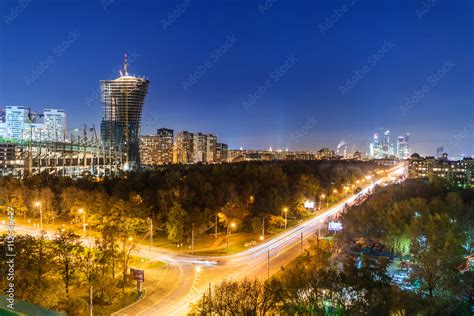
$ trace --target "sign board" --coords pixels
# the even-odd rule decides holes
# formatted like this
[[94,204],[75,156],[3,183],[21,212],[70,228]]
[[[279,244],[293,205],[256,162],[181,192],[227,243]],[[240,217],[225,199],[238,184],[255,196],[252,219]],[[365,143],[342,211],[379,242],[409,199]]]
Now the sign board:
[[144,270],[134,269],[135,268],[130,268],[130,272],[133,278],[138,281],[143,282],[144,282]]
[[304,207],[307,209],[313,209],[314,207],[314,202],[312,201],[305,201],[304,203]]
[[330,231],[334,231],[336,232],[342,229],[342,223],[333,221],[330,221],[328,224],[328,230]]

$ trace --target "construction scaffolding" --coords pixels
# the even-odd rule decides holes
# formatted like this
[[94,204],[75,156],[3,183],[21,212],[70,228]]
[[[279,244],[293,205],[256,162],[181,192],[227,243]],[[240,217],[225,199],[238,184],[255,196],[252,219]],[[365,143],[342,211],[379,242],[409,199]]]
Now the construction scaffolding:
[[101,136],[104,143],[110,146],[114,146],[124,153],[124,165],[128,170],[139,166],[140,160],[139,152],[140,142],[140,131],[141,119],[145,97],[147,93],[149,84],[149,80],[134,76],[128,75],[128,59],[125,55],[124,72],[120,71],[120,77],[113,80],[101,80],[101,86],[102,102],[104,106],[104,113],[101,125]]

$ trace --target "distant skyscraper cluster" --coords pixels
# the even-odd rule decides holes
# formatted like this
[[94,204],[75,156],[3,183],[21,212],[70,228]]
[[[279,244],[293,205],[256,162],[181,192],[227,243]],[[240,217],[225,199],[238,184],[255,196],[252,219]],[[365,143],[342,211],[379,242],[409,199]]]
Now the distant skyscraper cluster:
[[140,146],[141,164],[150,166],[171,163],[181,163],[185,164],[194,163],[214,163],[226,161],[227,157],[228,145],[217,142],[217,138],[214,134],[194,133],[186,131],[178,132],[174,140],[174,133],[173,129],[159,128],[156,135],[144,135],[140,137],[141,148]]
[[381,159],[392,158],[405,159],[409,158],[410,153],[409,144],[409,133],[405,133],[403,136],[399,136],[397,140],[396,147],[393,143],[391,139],[391,134],[389,130],[388,130],[383,133],[383,138],[380,137],[378,133],[374,133],[373,142],[370,143],[370,148],[369,152],[370,158],[375,159]]
[[65,142],[66,138],[66,114],[64,110],[58,109],[44,109],[43,113],[37,113],[28,108],[19,106],[8,106],[0,110],[0,138],[9,139],[13,141],[30,141],[57,142]]

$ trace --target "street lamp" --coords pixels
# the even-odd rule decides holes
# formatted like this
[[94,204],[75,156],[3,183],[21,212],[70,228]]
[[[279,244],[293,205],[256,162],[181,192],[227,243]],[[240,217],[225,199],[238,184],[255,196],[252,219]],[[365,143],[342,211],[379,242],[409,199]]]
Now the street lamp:
[[39,207],[40,213],[40,229],[43,230],[43,222],[42,205],[40,201],[36,201],[34,205],[37,207]]
[[287,217],[288,209],[286,206],[283,210],[283,211],[285,215],[285,231],[287,228]]
[[[321,206],[321,201],[325,199],[326,197],[325,193],[324,195],[323,193],[320,197],[320,204]],[[328,207],[328,203],[329,203],[328,199],[326,200],[327,204],[327,208]]]
[[226,238],[227,248],[227,255],[229,252],[229,239],[231,231],[230,232],[230,227],[235,228],[236,226],[237,225],[233,222],[231,223],[229,224],[231,225],[227,225],[227,234]]
[[81,209],[78,210],[78,213],[83,214],[83,236],[85,239],[86,235],[86,223],[85,218],[86,220],[86,214],[85,210],[81,208]]
[[220,212],[216,214],[215,217],[215,239],[217,239],[218,231],[218,217],[223,215]]

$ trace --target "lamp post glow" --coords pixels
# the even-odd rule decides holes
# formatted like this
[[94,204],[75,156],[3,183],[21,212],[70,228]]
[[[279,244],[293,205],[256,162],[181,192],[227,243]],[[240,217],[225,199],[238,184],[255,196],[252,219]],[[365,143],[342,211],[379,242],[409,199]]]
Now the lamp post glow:
[[[320,203],[321,205],[321,201],[325,199],[326,197],[325,193],[324,195],[323,193],[320,197]],[[326,199],[327,205],[328,208],[328,203],[329,203],[328,199]]]
[[85,239],[86,235],[86,214],[85,210],[81,208],[77,211],[81,214],[83,214],[83,236]]
[[35,202],[35,206],[38,207],[39,207],[40,213],[40,229],[43,230],[43,218],[42,209],[42,205],[40,201],[36,201],[38,202]]
[[347,186],[344,187],[345,195],[347,197],[349,189],[349,187]]
[[229,243],[230,233],[231,235],[230,227],[235,228],[236,226],[237,225],[233,222],[231,223],[229,223],[231,224],[227,226],[227,236],[226,240],[227,246],[227,255],[229,252]]
[[283,211],[285,215],[285,231],[287,228],[287,219],[288,209],[286,206],[283,210]]

